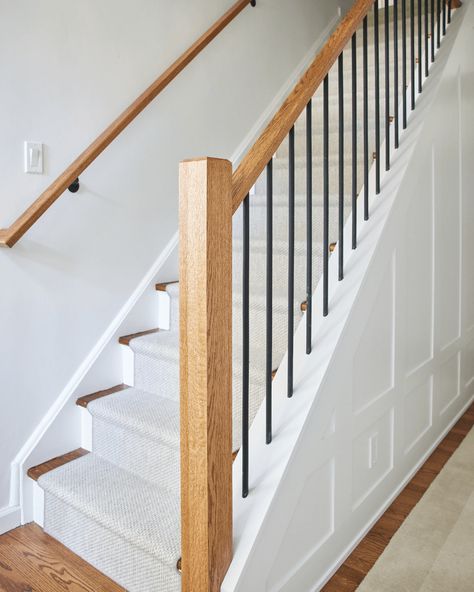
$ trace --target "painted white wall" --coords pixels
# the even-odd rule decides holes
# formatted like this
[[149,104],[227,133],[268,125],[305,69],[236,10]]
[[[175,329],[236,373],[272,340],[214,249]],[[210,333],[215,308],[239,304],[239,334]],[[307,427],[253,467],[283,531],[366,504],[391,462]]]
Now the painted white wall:
[[270,447],[264,444],[264,409],[259,413],[251,429],[250,494],[244,501],[240,496],[240,459],[234,465],[235,555],[222,589],[229,591],[307,592],[319,589],[391,501],[474,398],[474,270],[471,259],[474,248],[473,158],[474,154],[474,3],[468,0],[456,15],[440,50],[392,164],[392,171],[383,178],[382,195],[372,198],[370,222],[359,219],[360,237],[358,250],[350,252],[350,219],[347,224],[345,282],[337,283],[337,256],[330,258],[330,314],[325,320],[321,316],[321,286],[317,287],[312,355],[304,356],[304,323],[298,329],[296,339],[296,384],[293,400],[285,399],[285,364],[274,381],[274,441]]
[[[116,320],[139,284],[156,263],[177,230],[177,163],[184,158],[209,154],[236,159],[276,106],[305,61],[314,53],[320,37],[337,16],[338,6],[351,4],[346,0],[335,3],[317,0],[258,0],[257,8],[247,8],[179,78],[130,127],[81,178],[81,193],[64,195],[13,250],[0,250],[0,323],[2,338],[0,353],[0,510],[9,504],[10,464],[52,408]],[[0,0],[0,77],[3,85],[0,100],[0,227],[8,226],[99,132],[230,5],[233,0],[208,0],[204,2],[141,0],[135,2],[54,0],[10,2]],[[23,174],[23,141],[39,141],[45,144],[45,175]],[[18,492],[15,482],[12,487],[11,504],[17,504]],[[70,433],[71,442],[81,435],[74,425]]]

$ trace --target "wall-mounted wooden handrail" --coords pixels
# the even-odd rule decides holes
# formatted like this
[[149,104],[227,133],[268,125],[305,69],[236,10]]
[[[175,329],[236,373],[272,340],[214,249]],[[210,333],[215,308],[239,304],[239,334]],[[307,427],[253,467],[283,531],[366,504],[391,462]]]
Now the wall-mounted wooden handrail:
[[309,101],[323,81],[332,66],[359,26],[373,4],[375,0],[356,0],[350,10],[330,37],[303,76],[294,88],[278,111],[269,123],[257,141],[247,153],[233,175],[233,189],[232,193],[233,211],[235,212],[283,141]]
[[239,0],[220,18],[192,45],[150,86],[118,117],[114,120],[82,154],[59,176],[9,228],[0,230],[0,246],[12,247],[26,232],[88,167],[111,143],[161,92],[248,4],[256,5],[253,0]]

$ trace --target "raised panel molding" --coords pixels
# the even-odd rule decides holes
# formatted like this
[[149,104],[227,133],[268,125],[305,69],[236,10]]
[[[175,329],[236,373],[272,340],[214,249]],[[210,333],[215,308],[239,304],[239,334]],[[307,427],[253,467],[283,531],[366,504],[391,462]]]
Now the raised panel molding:
[[436,343],[441,350],[446,349],[460,337],[460,315],[461,273],[460,240],[461,233],[459,175],[453,172],[458,170],[458,150],[455,142],[458,138],[458,133],[453,133],[452,126],[458,126],[458,118],[456,113],[452,113],[449,122],[445,121],[444,126],[449,125],[450,129],[446,134],[453,146],[444,145],[442,151],[437,151],[433,148],[432,168],[435,210],[435,301]]
[[385,478],[393,468],[394,458],[394,409],[392,408],[354,439],[352,447],[352,488],[353,510],[360,506]]
[[[289,526],[283,539],[283,543],[274,561],[267,584],[267,590],[276,591],[281,589],[285,584],[318,550],[334,532],[335,494],[335,459],[333,458],[313,471],[306,480],[302,488],[299,498],[289,522]],[[293,541],[290,548],[286,543],[287,539]]]
[[353,409],[355,414],[361,413],[367,408],[393,389],[394,383],[394,333],[395,297],[394,293],[395,285],[395,255],[393,255],[389,265],[383,277],[368,320],[353,357]]
[[433,358],[434,341],[434,221],[433,194],[432,190],[433,180],[420,175],[418,183],[429,186],[424,192],[420,186],[419,198],[411,203],[406,220],[404,247],[404,280],[406,288],[404,295],[406,300],[405,313],[403,321],[405,328],[405,342],[404,349],[406,374],[410,375]]
[[405,454],[409,453],[430,429],[433,424],[433,375],[429,379],[406,394],[404,398],[404,442]]
[[460,388],[460,363],[461,359],[460,352],[452,356],[441,365],[437,376],[435,394],[439,415],[443,415],[459,397],[461,393]]
[[469,389],[474,383],[474,342],[472,339],[466,346],[462,353],[461,362],[461,383],[465,389]]

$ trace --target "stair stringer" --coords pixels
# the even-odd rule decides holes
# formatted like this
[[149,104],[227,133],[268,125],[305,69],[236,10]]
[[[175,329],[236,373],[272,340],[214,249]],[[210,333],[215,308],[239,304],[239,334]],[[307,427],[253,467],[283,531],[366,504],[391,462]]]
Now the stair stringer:
[[[322,290],[319,285],[314,296],[313,351],[308,357],[304,352],[304,318],[295,335],[295,390],[292,400],[286,398],[286,359],[274,380],[274,441],[266,447],[264,406],[258,412],[250,431],[250,493],[247,499],[241,499],[241,456],[234,463],[234,557],[222,587],[223,592],[240,591],[298,592],[319,590],[383,512],[474,398],[474,297],[474,273],[463,256],[474,248],[474,209],[467,191],[474,184],[474,172],[462,155],[467,146],[474,146],[474,127],[468,105],[474,94],[473,84],[462,86],[462,73],[473,47],[468,34],[458,35],[465,18],[474,16],[472,4],[463,15],[456,14],[404,135],[399,150],[394,154],[390,173],[383,177],[381,196],[371,196],[371,217],[367,223],[359,217],[359,246],[355,252],[346,251],[345,280],[337,283],[337,255],[330,259],[330,315],[321,317]],[[455,290],[456,283],[438,279],[452,267],[457,270],[459,294]],[[345,244],[350,248],[350,218],[345,226]],[[460,322],[456,330],[456,315],[446,314],[454,306]],[[458,237],[457,248],[452,249],[453,237]]]

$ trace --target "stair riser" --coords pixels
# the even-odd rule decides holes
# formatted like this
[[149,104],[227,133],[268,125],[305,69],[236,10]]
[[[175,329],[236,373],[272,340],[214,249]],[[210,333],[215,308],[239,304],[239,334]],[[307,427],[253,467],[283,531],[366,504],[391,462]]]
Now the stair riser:
[[93,417],[93,451],[106,460],[126,470],[151,483],[168,489],[179,496],[179,483],[176,479],[176,468],[180,466],[179,445],[179,438],[177,438],[175,447],[168,446],[157,440],[145,437],[128,429],[95,417]]
[[[114,580],[129,592],[169,592],[171,583],[174,590],[179,590],[181,585],[180,577],[176,569],[163,563],[159,558],[151,555],[137,548],[72,507],[46,492],[45,497],[45,532],[59,541],[97,569]],[[137,505],[141,501],[137,498]]]

